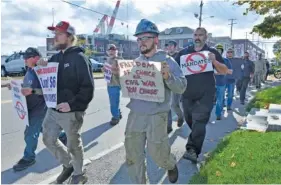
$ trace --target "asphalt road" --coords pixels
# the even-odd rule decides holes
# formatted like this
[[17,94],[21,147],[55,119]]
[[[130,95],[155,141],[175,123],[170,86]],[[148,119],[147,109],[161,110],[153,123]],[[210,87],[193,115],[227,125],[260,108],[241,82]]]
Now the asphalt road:
[[[89,178],[89,183],[107,184],[110,183],[120,183],[125,184],[129,183],[124,161],[125,156],[123,143],[124,139],[124,133],[126,121],[129,110],[125,107],[129,100],[121,97],[121,109],[123,114],[123,118],[119,124],[114,127],[110,126],[108,122],[111,118],[109,107],[109,102],[106,88],[106,84],[103,79],[95,81],[96,87],[95,96],[86,113],[85,121],[82,130],[82,137],[85,153],[85,159],[90,159],[91,163],[86,167]],[[25,171],[15,173],[11,168],[22,156],[25,145],[23,137],[24,126],[14,121],[15,114],[12,109],[11,94],[6,88],[1,88],[1,107],[1,134],[2,138],[1,142],[2,146],[1,150],[2,170],[2,184],[8,184],[13,183],[26,184],[49,183],[60,173],[61,167],[55,159],[44,146],[42,142],[42,136],[40,136],[37,151],[37,163]],[[214,109],[207,128],[207,134],[203,149],[203,154],[213,149],[222,137],[232,131],[237,127],[237,123],[243,120],[242,112],[244,107],[240,105],[238,101],[234,101],[234,112],[224,112],[224,117],[222,121],[215,121]],[[188,135],[190,131],[186,124],[178,130],[175,122],[174,126],[175,130],[170,135],[170,142],[172,146],[172,152],[176,155],[180,171],[180,178],[178,183],[187,183],[192,174],[197,172],[197,166],[190,163],[182,158]],[[157,167],[151,160],[148,160],[148,175],[151,183],[167,183],[165,172]]]

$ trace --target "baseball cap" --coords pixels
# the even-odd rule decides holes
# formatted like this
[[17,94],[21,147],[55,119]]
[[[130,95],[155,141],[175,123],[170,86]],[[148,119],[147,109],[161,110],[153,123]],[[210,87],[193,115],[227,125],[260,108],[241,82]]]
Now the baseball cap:
[[109,44],[108,46],[108,50],[116,50],[118,48],[113,44]]
[[23,56],[23,57],[25,60],[29,58],[37,56],[41,57],[41,55],[39,51],[35,48],[31,47],[27,48]]
[[56,31],[66,32],[72,35],[75,35],[75,28],[68,23],[70,22],[62,21],[58,23],[55,27],[53,26],[46,27],[50,30],[53,31],[58,30]]
[[168,44],[174,44],[172,45],[177,46],[177,42],[174,40],[170,40],[169,39]]

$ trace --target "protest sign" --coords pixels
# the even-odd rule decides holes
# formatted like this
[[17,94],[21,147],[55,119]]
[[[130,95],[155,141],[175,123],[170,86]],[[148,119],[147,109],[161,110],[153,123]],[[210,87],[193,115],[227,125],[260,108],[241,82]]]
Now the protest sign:
[[107,63],[105,63],[104,66],[104,78],[107,83],[110,83],[111,82],[112,74],[112,65],[111,65]]
[[57,104],[57,77],[58,67],[58,63],[48,63],[48,65],[46,66],[38,66],[34,68],[35,71],[37,75],[41,85],[45,101],[48,108],[56,108]]
[[17,115],[16,118],[17,121],[29,126],[28,115],[28,111],[27,107],[26,98],[21,92],[22,86],[21,86],[23,82],[20,80],[11,80],[11,89],[13,100],[13,105],[16,115]]
[[163,102],[165,99],[163,78],[161,72],[161,62],[136,61],[130,60],[118,60],[118,64],[120,71],[120,80],[123,97],[128,97],[133,99],[137,99],[146,101],[157,102]]
[[213,68],[212,62],[208,59],[208,51],[202,51],[200,52],[195,52],[190,54],[184,55],[180,57],[180,67],[184,75],[190,75],[207,72],[215,70]]

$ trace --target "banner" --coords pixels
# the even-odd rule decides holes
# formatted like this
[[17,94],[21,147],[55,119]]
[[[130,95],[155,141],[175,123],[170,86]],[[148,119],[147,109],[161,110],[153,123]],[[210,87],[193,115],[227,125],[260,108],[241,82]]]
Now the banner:
[[200,52],[195,52],[190,54],[184,55],[180,57],[180,67],[184,75],[190,75],[207,72],[215,70],[213,68],[212,62],[210,60],[209,62],[208,55],[209,51],[202,51]]
[[111,70],[112,66],[110,64],[106,63],[104,65],[104,78],[107,83],[110,83],[111,82],[112,74],[112,68]]
[[41,85],[45,101],[48,108],[56,108],[57,104],[57,80],[58,64],[60,63],[55,63],[51,62],[53,63],[48,63],[48,65],[46,66],[38,66],[34,68],[35,71],[37,75]]
[[22,87],[21,86],[23,82],[20,80],[11,80],[11,89],[13,100],[13,106],[16,114],[15,118],[16,116],[17,121],[25,124],[28,126],[29,126],[28,111],[27,107],[26,98],[21,92]]
[[146,101],[157,102],[164,102],[165,99],[163,78],[161,72],[161,62],[136,61],[130,60],[118,60],[118,64],[120,71],[120,80],[123,97],[128,97],[133,99],[137,99]]

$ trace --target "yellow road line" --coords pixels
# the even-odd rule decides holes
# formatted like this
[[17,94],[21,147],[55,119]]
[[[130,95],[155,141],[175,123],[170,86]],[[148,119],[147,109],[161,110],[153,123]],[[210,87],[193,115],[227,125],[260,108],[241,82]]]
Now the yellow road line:
[[2,103],[0,104],[12,103],[12,100],[4,100],[0,102]]

